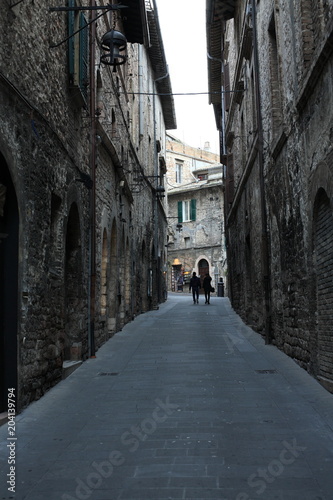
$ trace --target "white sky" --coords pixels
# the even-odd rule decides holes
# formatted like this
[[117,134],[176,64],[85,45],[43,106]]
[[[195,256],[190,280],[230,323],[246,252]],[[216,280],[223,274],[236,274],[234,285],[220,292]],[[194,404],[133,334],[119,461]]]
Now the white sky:
[[[156,0],[165,53],[171,80],[173,93],[208,92],[207,60],[206,35],[206,0]],[[209,96],[205,94],[192,96],[174,96],[177,125],[177,130],[168,131],[190,146],[203,148],[206,141],[210,142],[211,152],[219,153],[218,133],[216,128],[213,107],[209,102]]]

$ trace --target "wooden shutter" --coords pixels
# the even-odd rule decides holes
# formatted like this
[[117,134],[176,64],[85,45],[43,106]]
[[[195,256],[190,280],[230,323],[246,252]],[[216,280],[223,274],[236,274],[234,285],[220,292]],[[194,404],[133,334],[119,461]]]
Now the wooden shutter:
[[[74,26],[75,24],[75,11],[68,11],[68,36],[70,37],[68,41],[68,62],[69,78],[69,82],[70,86],[74,86],[75,72],[75,45],[74,41],[75,37],[72,36],[75,30]],[[75,0],[68,0],[68,7],[75,7]]]
[[[79,87],[84,98],[87,99],[88,77],[88,27],[81,30],[79,34],[80,36],[79,51]],[[80,20],[79,27],[87,26],[87,22],[84,14],[80,11]]]
[[190,206],[190,220],[195,221],[196,219],[196,199],[191,199]]
[[230,94],[230,76],[229,65],[228,63],[224,65],[224,91],[225,89],[224,97],[225,107],[225,111],[229,111],[230,105],[230,99],[231,101]]
[[232,204],[234,196],[234,167],[233,154],[229,154],[227,157],[227,163],[226,188],[227,202],[230,206]]
[[182,223],[183,221],[182,203],[182,201],[178,201],[178,223]]

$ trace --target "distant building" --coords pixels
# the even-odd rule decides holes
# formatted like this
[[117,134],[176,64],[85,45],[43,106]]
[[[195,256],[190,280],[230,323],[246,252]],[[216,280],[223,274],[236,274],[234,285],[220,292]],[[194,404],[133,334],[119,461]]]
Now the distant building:
[[166,147],[167,153],[167,174],[168,220],[168,287],[172,292],[182,288],[180,283],[184,281],[186,286],[193,271],[203,278],[206,273],[210,274],[213,279],[212,284],[217,290],[217,284],[222,276],[225,281],[226,273],[226,258],[224,246],[223,199],[222,165],[218,162],[219,156],[209,151],[209,144],[205,143],[206,149],[201,149],[188,146],[168,133]]

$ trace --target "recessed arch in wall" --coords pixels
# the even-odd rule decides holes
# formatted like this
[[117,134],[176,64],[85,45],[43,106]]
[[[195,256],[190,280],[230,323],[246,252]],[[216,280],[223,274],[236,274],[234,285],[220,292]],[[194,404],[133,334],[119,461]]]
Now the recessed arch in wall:
[[[126,315],[131,315],[131,272],[132,268],[130,250],[130,246],[128,236],[126,239],[125,252],[124,285],[124,297],[125,301]],[[133,285],[134,287],[134,282]]]
[[314,206],[313,229],[313,252],[316,287],[317,337],[317,350],[318,376],[329,389],[333,391],[333,218],[332,203],[325,190],[321,187],[317,193]]
[[117,247],[117,228],[116,221],[117,220],[113,219],[111,230],[110,249],[110,267],[109,290],[110,298],[109,303],[109,307],[110,323],[109,327],[111,332],[115,331],[115,326],[116,320],[115,320],[117,309],[117,289],[118,285],[117,281],[118,277]]
[[81,231],[79,213],[77,204],[73,202],[70,208],[67,222],[65,244],[65,272],[64,276],[65,290],[64,298],[65,318],[65,335],[63,349],[63,357],[67,360],[76,359],[81,357],[78,353],[80,350],[80,344],[82,341],[80,334],[80,326],[82,322],[82,313],[80,310],[80,302],[82,287],[82,268],[81,245]]
[[7,410],[8,387],[12,387],[17,388],[17,334],[18,324],[17,320],[18,314],[18,273],[19,231],[19,214],[17,198],[15,189],[8,166],[2,154],[0,152],[0,392],[0,412]]
[[102,316],[106,315],[107,307],[107,288],[108,290],[107,281],[108,259],[108,243],[107,232],[106,228],[104,228],[102,240],[102,244],[101,275],[101,286],[100,307],[100,311]]
[[[209,258],[206,255],[202,254],[198,256],[195,262],[195,264],[194,271],[198,274],[196,275],[200,275],[200,268],[204,274],[205,273],[207,272],[210,273],[212,268],[211,262]],[[205,272],[205,269],[208,268],[208,271]]]

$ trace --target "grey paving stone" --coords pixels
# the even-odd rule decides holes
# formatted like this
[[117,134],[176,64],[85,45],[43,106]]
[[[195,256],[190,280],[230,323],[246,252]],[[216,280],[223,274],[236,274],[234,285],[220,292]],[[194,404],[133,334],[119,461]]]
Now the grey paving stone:
[[[203,303],[194,309],[186,296],[173,295],[157,310],[139,316],[98,350],[96,359],[89,359],[75,372],[17,416],[17,500],[99,500],[219,499],[234,500],[332,500],[333,432],[333,396],[325,391],[313,378],[273,346],[266,346],[260,336],[244,325],[231,309],[227,299],[214,298],[208,314]],[[0,448],[2,455],[6,456],[6,429],[4,425],[0,430]],[[9,499],[10,495],[3,480],[0,484],[0,500]],[[5,477],[7,466],[6,462],[0,464],[1,478]],[[259,370],[275,370],[275,373],[263,373]],[[100,375],[116,372],[117,376]]]
[[141,489],[128,489],[124,491],[120,494],[119,500],[172,500],[183,499],[184,492],[183,488],[143,488]]

